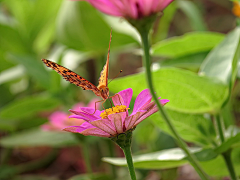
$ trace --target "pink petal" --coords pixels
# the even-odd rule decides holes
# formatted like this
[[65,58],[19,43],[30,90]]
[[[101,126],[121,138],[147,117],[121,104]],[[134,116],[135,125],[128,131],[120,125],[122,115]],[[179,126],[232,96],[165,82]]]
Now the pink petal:
[[109,137],[110,135],[99,129],[95,127],[88,123],[85,123],[80,126],[70,126],[63,129],[65,131],[71,132],[74,133],[79,133],[85,135],[89,135],[103,137]]
[[146,89],[144,90],[137,96],[134,106],[132,114],[136,113],[138,111],[144,106],[145,106],[149,103],[151,102],[152,97],[150,93],[149,89]]
[[167,99],[161,99],[160,102],[163,106],[164,105],[168,103],[170,101]]
[[96,109],[95,111],[95,108],[88,107],[85,107],[81,108],[82,111],[94,116],[98,118],[100,117],[101,111],[100,111]]
[[[132,97],[133,91],[131,88],[128,88],[128,89],[121,91],[116,94],[119,94],[122,98],[121,100],[118,95],[115,95],[112,99],[115,106],[118,105],[124,105],[128,107],[129,107],[130,102]],[[122,101],[123,99],[123,103]]]
[[112,124],[114,126],[117,133],[118,134],[123,133],[125,129],[123,129],[123,125],[125,121],[126,115],[127,117],[127,112],[119,112],[121,113],[117,113],[108,115],[108,117]]
[[84,112],[78,111],[68,110],[71,112],[75,114],[75,115],[68,116],[71,118],[83,119],[83,120],[87,121],[91,121],[96,120],[101,118]]
[[116,134],[116,131],[114,127],[109,119],[100,119],[102,120],[98,120],[90,122],[91,124],[99,129],[100,129],[105,132],[109,134],[114,135]]
[[90,3],[96,8],[104,13],[115,16],[123,16],[123,15],[120,9],[111,2],[108,0],[86,0]]
[[68,119],[68,114],[60,111],[55,111],[57,112],[52,113],[49,118],[52,123],[57,123],[62,122],[66,119]]
[[155,105],[154,107],[141,116],[139,118],[135,123],[134,126],[136,126],[145,119],[152,115],[154,113],[158,111],[158,107]]

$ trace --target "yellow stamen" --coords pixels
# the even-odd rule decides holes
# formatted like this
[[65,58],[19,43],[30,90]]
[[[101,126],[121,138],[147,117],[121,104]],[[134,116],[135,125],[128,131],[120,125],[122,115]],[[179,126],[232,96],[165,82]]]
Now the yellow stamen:
[[117,106],[107,109],[102,113],[99,115],[103,118],[101,119],[107,118],[108,115],[117,113],[121,112],[125,112],[129,109],[131,109],[126,107],[128,106],[122,105],[117,105]]

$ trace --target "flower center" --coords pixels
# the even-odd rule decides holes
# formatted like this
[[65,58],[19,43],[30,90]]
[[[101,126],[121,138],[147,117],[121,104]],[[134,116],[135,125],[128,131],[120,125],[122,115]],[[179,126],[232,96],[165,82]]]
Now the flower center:
[[103,119],[107,117],[108,115],[117,113],[122,112],[126,112],[126,110],[131,109],[126,107],[128,106],[122,105],[117,105],[117,106],[107,109],[99,115],[103,118],[101,119]]

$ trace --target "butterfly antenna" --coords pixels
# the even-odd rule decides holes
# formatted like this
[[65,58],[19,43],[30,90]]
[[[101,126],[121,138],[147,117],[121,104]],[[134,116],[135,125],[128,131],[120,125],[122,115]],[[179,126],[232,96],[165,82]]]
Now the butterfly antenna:
[[112,29],[111,27],[110,36],[109,46],[108,50],[107,61],[109,61],[110,52],[110,48],[112,37]]
[[112,78],[110,82],[108,82],[109,85],[111,81],[118,77],[121,72],[122,74],[122,70],[120,70],[120,71],[113,79]]

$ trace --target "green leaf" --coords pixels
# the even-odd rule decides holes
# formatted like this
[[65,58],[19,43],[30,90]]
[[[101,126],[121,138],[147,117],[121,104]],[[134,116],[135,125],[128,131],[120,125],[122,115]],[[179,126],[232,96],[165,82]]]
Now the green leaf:
[[[226,164],[222,156],[218,156],[218,157],[209,161],[204,161],[200,162],[201,167],[202,167],[207,174],[211,176],[221,177],[225,176],[229,176],[229,172],[226,166]],[[240,175],[240,171],[237,169],[240,169],[240,150],[238,147],[237,149],[233,149],[232,153],[231,158],[233,162],[234,169],[236,170],[236,174],[239,176]]]
[[170,67],[177,67],[181,68],[190,69],[198,70],[206,56],[207,56],[207,53],[205,52],[201,52],[203,53],[198,53],[184,56],[171,59],[165,60],[160,62],[160,66],[163,67],[169,66]]
[[181,56],[185,56],[191,54],[208,51],[210,50],[218,44],[223,39],[224,35],[219,33],[207,32],[190,32],[192,33],[187,33],[182,36],[177,37],[173,37],[159,42],[152,47],[153,53],[151,53],[155,56],[178,57]]
[[240,34],[240,29],[238,26],[237,28],[227,35],[223,41],[215,48],[209,54],[204,61],[200,69],[199,73],[206,75],[204,76],[212,77],[216,78],[220,80],[225,84],[228,85],[232,82],[232,78],[235,79],[237,66],[236,63],[239,58],[239,54],[240,50],[239,48]]
[[13,147],[27,147],[44,146],[59,147],[63,147],[73,145],[75,145],[79,143],[77,139],[70,133],[66,132],[64,132],[42,131],[41,129],[30,129],[32,130],[27,130],[13,135],[1,138],[0,142],[1,146],[10,148]]
[[13,52],[16,53],[21,53],[26,52],[28,51],[25,45],[25,43],[22,39],[21,36],[17,30],[10,26],[6,25],[0,24],[0,30],[1,34],[4,34],[4,36],[0,36],[0,46],[2,50],[7,51]]
[[224,141],[220,146],[215,149],[215,152],[221,154],[219,153],[223,153],[230,149],[235,147],[240,146],[240,129],[238,127],[234,126],[230,126],[226,131],[225,133],[225,137],[228,139]]
[[37,113],[43,111],[49,110],[54,108],[58,106],[59,105],[59,101],[56,100],[46,96],[31,96],[33,97],[28,97],[20,99],[13,101],[2,108],[0,114],[0,118],[3,119],[17,119],[31,117]]
[[190,21],[191,27],[192,25],[193,30],[198,31],[203,31],[207,30],[206,24],[204,22],[203,15],[202,15],[200,10],[198,6],[193,2],[189,1],[177,1],[177,4],[179,8],[180,9],[184,12]]
[[[133,160],[134,166],[135,168],[148,169],[162,169],[178,167],[182,165],[187,163],[186,156],[184,152],[179,148],[174,148],[172,149],[164,150],[156,152],[145,154],[133,156]],[[214,150],[209,149],[201,150],[201,148],[193,147],[189,148],[189,150],[195,154],[199,161],[213,159],[218,155],[212,151]],[[114,165],[121,166],[127,166],[125,158],[116,158],[104,157],[103,160],[104,161]]]
[[[59,16],[59,20],[57,24],[57,36],[60,42],[69,47],[77,50],[84,51],[90,51],[94,54],[106,54],[110,37],[110,27],[105,21],[102,17],[100,12],[99,12],[87,2],[71,1],[65,1],[60,12]],[[136,41],[130,36],[116,32],[113,28],[112,37],[113,35],[111,47],[117,47],[129,44],[130,43],[136,43]],[[96,26],[98,30],[96,34]]]
[[[171,101],[165,106],[170,109],[181,112],[188,113],[203,113],[207,112],[214,113],[219,110],[222,104],[227,97],[228,92],[227,87],[210,79],[206,77],[201,77],[189,71],[179,69],[171,68],[164,68],[159,70],[152,73],[153,77],[153,82],[155,86],[155,90],[158,96],[160,96],[164,99],[168,99]],[[142,90],[147,88],[145,79],[145,75],[142,73],[132,75],[117,79],[113,81],[109,84],[109,89],[115,93],[128,88],[133,88],[133,96],[136,97]]]
[[[172,118],[172,122],[177,131],[180,135],[185,141],[194,143],[203,146],[211,146],[213,141],[215,140],[215,136],[216,136],[212,122],[210,118],[209,119],[205,118],[202,114],[190,114],[180,113],[175,111],[167,110],[168,115]],[[156,126],[165,132],[169,133],[167,134],[172,134],[169,128],[165,122],[159,114],[158,112],[150,117],[153,121]]]
[[25,43],[22,47],[28,48],[30,54],[35,49],[38,53],[45,51],[50,46],[50,42],[51,38],[56,34],[53,33],[54,27],[54,23],[60,6],[63,0],[47,1],[49,0],[38,0],[32,1],[26,0],[16,1],[14,0],[4,1],[6,6],[16,20],[15,28],[17,29]]
[[50,74],[46,69],[43,64],[43,62],[39,59],[33,56],[23,55],[11,54],[11,56],[10,56],[12,59],[20,64],[22,64],[25,68],[27,73],[35,80],[41,85],[47,89],[50,87]]

